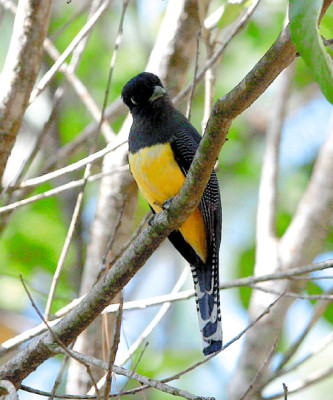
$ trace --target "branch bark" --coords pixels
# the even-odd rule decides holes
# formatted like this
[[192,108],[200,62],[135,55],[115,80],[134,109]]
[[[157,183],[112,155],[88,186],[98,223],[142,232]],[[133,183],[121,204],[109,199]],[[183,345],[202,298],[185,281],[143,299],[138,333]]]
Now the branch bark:
[[0,103],[0,181],[1,181],[7,161],[15,141],[18,130],[20,126],[29,101],[29,97],[41,65],[43,52],[43,43],[48,29],[52,0],[38,1],[40,0],[20,0],[18,6],[17,13],[15,18],[14,27],[9,49],[1,76],[0,81],[1,92]]

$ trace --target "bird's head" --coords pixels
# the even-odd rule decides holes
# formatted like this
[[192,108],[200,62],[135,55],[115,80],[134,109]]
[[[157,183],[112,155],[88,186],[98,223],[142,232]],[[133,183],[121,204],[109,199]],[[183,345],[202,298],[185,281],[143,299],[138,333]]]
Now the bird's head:
[[167,92],[164,88],[160,80],[155,74],[144,72],[137,75],[127,82],[124,87],[121,94],[123,100],[132,113],[140,112],[146,109],[151,109],[159,102],[156,100],[167,97]]

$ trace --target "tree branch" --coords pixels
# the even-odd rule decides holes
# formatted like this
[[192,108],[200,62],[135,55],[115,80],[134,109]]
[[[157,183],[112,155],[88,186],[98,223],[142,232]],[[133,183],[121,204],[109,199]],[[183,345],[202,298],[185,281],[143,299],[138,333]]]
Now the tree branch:
[[29,97],[41,65],[43,52],[43,42],[47,32],[52,2],[52,0],[46,0],[41,2],[37,0],[20,0],[15,19],[13,33],[0,80],[1,93],[0,100],[0,183],[2,178],[5,167],[26,109],[28,105]]
[[[324,262],[306,266],[294,268],[287,270],[261,276],[248,276],[250,277],[236,279],[229,282],[224,282],[220,284],[220,290],[252,285],[259,282],[264,282],[272,280],[289,279],[295,279],[296,276],[333,267],[333,260],[329,260]],[[194,289],[188,289],[175,294],[168,294],[140,300],[130,301],[124,303],[124,310],[129,310],[144,309],[148,307],[159,305],[169,302],[175,302],[189,299],[194,297]],[[45,324],[41,324],[2,343],[0,349],[0,356],[6,354],[17,347],[41,334],[46,331]],[[79,304],[82,300],[84,296],[74,300],[54,314],[58,319],[48,322],[52,327],[61,320],[60,319]],[[116,313],[119,307],[119,304],[111,304],[103,310],[103,313]]]

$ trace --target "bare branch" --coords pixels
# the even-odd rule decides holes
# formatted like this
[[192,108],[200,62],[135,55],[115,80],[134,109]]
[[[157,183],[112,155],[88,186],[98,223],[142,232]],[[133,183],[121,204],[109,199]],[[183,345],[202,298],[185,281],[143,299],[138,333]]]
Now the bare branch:
[[69,355],[65,355],[62,361],[55,381],[52,388],[51,394],[49,400],[53,400],[55,396],[55,394],[58,388],[61,383],[63,376],[67,367],[68,362],[69,358]]
[[[60,72],[64,73],[67,80],[72,86],[79,98],[97,122],[100,120],[100,109],[81,80],[74,73],[76,66],[80,58],[80,56],[87,42],[89,32],[85,37],[73,51],[73,56],[69,65],[64,62],[59,68]],[[60,56],[60,54],[50,39],[46,37],[44,41],[44,48],[53,60],[57,61]],[[102,129],[105,136],[110,140],[114,135],[110,126],[103,120]],[[12,1],[8,0],[5,3],[6,7],[14,14],[16,14],[17,8],[15,4]],[[63,88],[58,88],[55,95],[57,99],[57,105],[61,96],[63,96],[64,92]],[[82,13],[87,7],[86,3],[75,17],[76,17]],[[52,111],[51,115],[53,115]]]
[[34,0],[22,0],[19,3],[14,25],[14,28],[9,49],[1,75],[0,85],[1,89],[0,105],[0,182],[9,156],[29,100],[30,93],[32,89],[42,62],[43,46],[43,41],[47,32],[52,2],[51,0],[46,0],[42,2]]
[[[286,279],[290,279],[297,275],[301,275],[307,273],[320,270],[327,268],[332,268],[333,264],[332,259],[324,262],[307,266],[295,268],[288,270],[262,276],[252,276],[238,279],[220,284],[220,289],[228,289],[237,287],[246,286],[256,283],[272,280]],[[194,296],[194,290],[189,289],[175,294],[169,294],[141,300],[131,301],[124,303],[124,310],[128,310],[143,309],[152,306],[163,304],[167,302],[174,302],[191,298]],[[41,324],[1,344],[0,355],[5,354],[18,346],[42,333],[46,331],[44,324]],[[81,296],[81,297],[72,301],[72,302],[55,313],[55,317],[61,318],[73,309],[82,301],[85,296]],[[105,313],[116,313],[120,304],[111,304],[102,311]],[[61,320],[57,319],[53,321],[49,321],[49,325],[53,326]]]
[[[118,366],[114,365],[113,370],[116,374],[122,375],[135,380],[145,385],[149,388],[154,388],[161,391],[175,396],[179,396],[189,400],[214,400],[213,398],[201,397],[190,393],[184,390],[176,388],[166,384],[161,381],[156,380],[149,378],[137,373]],[[82,361],[101,368],[107,371],[108,367],[108,363],[102,361],[93,357],[84,355],[75,351],[73,351],[76,357]],[[145,388],[140,388],[141,391]]]
[[104,13],[109,5],[111,0],[105,0],[101,6],[96,11],[87,22],[65,50],[50,69],[41,79],[36,87],[31,94],[29,102],[32,103],[39,94],[43,91],[53,78],[60,68],[61,66],[73,51],[91,30],[95,25]]
[[[119,360],[119,364],[121,365],[126,363],[143,342],[151,333],[159,323],[165,315],[171,306],[171,302],[164,302],[163,305],[152,320],[145,329],[131,346],[126,354]],[[185,282],[188,275],[188,270],[189,269],[185,268],[182,273],[171,292],[171,295],[178,293],[181,288]]]
[[[111,390],[112,379],[112,375],[113,367],[120,340],[120,334],[121,326],[123,311],[123,298],[121,295],[120,299],[120,303],[117,315],[115,327],[115,331],[112,348],[111,346],[109,355],[108,368],[105,380],[106,381],[104,393],[104,399],[107,400],[109,394]],[[97,386],[98,388],[98,383]]]
[[198,67],[199,48],[200,42],[200,31],[198,31],[196,37],[196,52],[194,64],[194,68],[193,79],[191,87],[190,95],[188,101],[186,113],[185,115],[189,121],[191,118],[191,109],[195,90],[196,86],[196,78]]
[[162,380],[162,382],[168,382],[178,378],[183,375],[207,362],[222,352],[227,348],[237,341],[242,337],[254,326],[265,316],[269,314],[276,304],[280,301],[283,296],[283,294],[275,299],[272,303],[267,306],[263,312],[258,315],[247,325],[245,329],[244,329],[231,340],[226,344],[225,344],[219,352],[212,354],[204,359],[194,364],[188,368],[166,379]]
[[9,395],[9,399],[12,400],[18,400],[18,397],[17,392],[15,387],[10,381],[6,380],[0,380],[0,387],[6,389]]
[[[296,293],[284,291],[285,296],[288,297],[300,299],[315,300],[325,300],[332,301],[333,299],[333,295],[331,294],[326,294],[312,295]],[[273,294],[278,295],[282,293],[278,290],[270,289],[257,285],[248,285],[254,289],[261,291],[265,293]]]
[[[227,37],[223,42],[220,47],[210,59],[206,61],[204,65],[197,75],[196,80],[198,83],[205,75],[206,71],[214,65],[218,61],[228,45],[237,33],[241,31],[252,15],[258,5],[260,0],[255,0],[240,19],[235,25],[230,33]],[[176,103],[186,95],[191,89],[191,84],[189,84],[176,95],[173,99],[174,103]]]
[[[291,394],[299,392],[329,377],[333,374],[333,367],[331,367],[324,371],[322,371],[316,372],[312,374],[307,378],[306,379],[297,381],[292,384],[288,384],[288,394]],[[284,390],[282,393],[279,393],[275,395],[269,396],[262,398],[265,400],[273,400],[278,399],[283,396],[284,396],[285,392]]]
[[333,339],[333,334],[331,333],[330,333],[320,341],[311,349],[310,349],[309,353],[299,360],[293,364],[288,367],[280,371],[286,374],[291,372],[298,368],[298,367],[302,365],[312,357],[318,354],[323,351],[326,347],[332,343]]
[[[142,358],[144,353],[147,348],[149,343],[147,342],[146,342],[143,347],[139,356],[132,370],[133,374],[136,371],[139,364]],[[127,381],[122,390],[120,393],[120,395],[125,392],[127,386],[132,378],[132,376],[130,376]]]
[[262,375],[263,371],[271,360],[274,354],[278,342],[278,338],[276,338],[272,346],[263,363],[259,370],[257,371],[255,376],[254,376],[253,380],[245,392],[240,399],[240,400],[244,400],[247,396],[248,393],[252,390],[260,376]]
[[[74,163],[44,175],[38,177],[32,178],[20,183],[16,189],[20,189],[30,187],[35,187],[41,184],[64,175],[71,172],[78,170],[90,163],[92,163],[102,158],[110,152],[114,151],[121,146],[127,143],[127,141],[122,141],[119,143],[111,143],[103,149],[84,158]],[[15,188],[11,188],[12,191]]]
[[73,181],[50,190],[10,204],[6,206],[0,207],[0,214],[4,214],[10,211],[37,201],[57,195],[63,192],[84,186],[88,182],[92,182],[103,178],[110,175],[123,172],[128,170],[128,164],[115,168],[111,170],[92,175],[85,179],[85,178]]
[[[24,288],[34,309],[35,309],[38,315],[46,326],[48,330],[52,336],[54,340],[60,347],[64,352],[67,355],[76,359],[75,356],[71,350],[62,342],[43,316],[33,299],[24,281],[22,275],[21,277],[21,281]],[[96,388],[97,397],[99,400],[99,393],[94,379],[92,374],[91,373],[90,367],[87,363],[83,363],[87,370],[92,382]],[[76,360],[80,362],[82,361],[78,360]]]

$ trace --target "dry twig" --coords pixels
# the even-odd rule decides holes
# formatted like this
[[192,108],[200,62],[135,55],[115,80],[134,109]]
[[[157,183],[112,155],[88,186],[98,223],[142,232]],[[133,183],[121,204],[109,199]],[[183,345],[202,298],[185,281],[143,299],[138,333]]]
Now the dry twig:
[[33,299],[23,279],[22,274],[20,277],[23,286],[26,292],[33,307],[37,313],[38,315],[46,326],[48,330],[51,334],[56,343],[57,343],[67,356],[74,358],[78,362],[83,364],[86,368],[90,378],[93,384],[96,389],[97,397],[98,400],[100,400],[99,393],[98,389],[97,388],[96,383],[92,374],[91,371],[89,364],[85,363],[84,363],[78,359],[76,357],[72,350],[69,349],[59,338],[57,334],[56,334],[43,316]]

